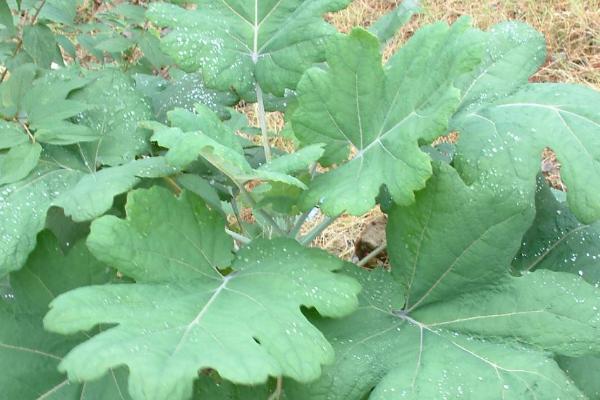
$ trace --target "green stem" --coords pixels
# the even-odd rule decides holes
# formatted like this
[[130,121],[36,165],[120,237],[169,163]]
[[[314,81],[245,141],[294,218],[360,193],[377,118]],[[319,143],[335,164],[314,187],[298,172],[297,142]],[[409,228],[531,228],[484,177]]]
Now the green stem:
[[271,152],[268,135],[266,120],[266,114],[264,106],[263,92],[258,82],[256,82],[257,111],[257,115],[261,131],[262,144],[264,149],[265,157],[267,163],[271,160]]
[[231,230],[227,228],[225,228],[225,232],[234,239],[238,241],[243,244],[249,244],[252,240],[249,238],[245,236]]
[[305,223],[311,212],[315,208],[311,208],[299,216],[295,223],[290,231],[289,230],[288,236],[292,238],[297,238],[298,235],[304,223]]
[[273,218],[272,216],[262,209],[258,207],[256,202],[250,193],[241,185],[239,186],[240,192],[244,196],[246,200],[251,206],[254,212],[260,215],[271,227],[279,236],[286,236],[286,232],[283,230],[281,228]]
[[182,193],[182,189],[172,177],[166,176],[167,177],[163,177],[163,179],[169,188],[178,196]]
[[[301,215],[300,215],[292,229],[289,232],[288,236],[292,238],[297,238],[303,225],[306,221],[311,212],[315,209],[313,207],[305,212]],[[310,169],[311,181],[313,180],[316,173],[317,163],[314,163]]]
[[243,225],[241,217],[237,203],[236,196],[231,188],[229,188],[229,192],[231,196],[231,205],[234,216],[243,235],[244,233],[245,235],[245,229]]
[[383,243],[372,251],[366,256],[357,263],[358,266],[362,267],[366,265],[373,259],[386,250],[388,244],[384,243]]
[[299,242],[304,245],[308,245],[338,218],[341,214],[336,215],[338,216],[330,217],[326,217],[321,223],[316,226],[309,232],[304,236],[299,239]]

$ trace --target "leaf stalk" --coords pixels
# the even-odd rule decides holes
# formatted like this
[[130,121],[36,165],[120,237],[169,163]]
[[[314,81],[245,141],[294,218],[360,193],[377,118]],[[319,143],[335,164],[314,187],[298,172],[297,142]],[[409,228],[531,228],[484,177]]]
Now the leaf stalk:
[[249,238],[245,236],[231,230],[227,228],[225,228],[225,232],[234,239],[238,241],[243,244],[249,244],[252,240]]
[[258,207],[256,202],[250,193],[240,184],[240,193],[244,196],[246,200],[251,206],[254,212],[260,215],[279,236],[287,236],[286,232],[280,227],[270,214],[269,214],[264,210],[262,208]]
[[333,217],[326,217],[321,223],[316,226],[310,231],[299,239],[299,242],[304,245],[308,245],[338,218],[342,215],[340,214]]
[[266,119],[266,114],[264,104],[263,92],[258,82],[256,82],[257,111],[257,115],[261,131],[261,139],[264,150],[265,157],[267,164],[272,158],[268,135]]

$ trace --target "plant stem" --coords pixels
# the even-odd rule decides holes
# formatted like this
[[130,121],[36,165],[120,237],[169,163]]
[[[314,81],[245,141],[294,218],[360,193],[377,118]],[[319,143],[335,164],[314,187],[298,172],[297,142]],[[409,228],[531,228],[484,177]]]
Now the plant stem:
[[32,26],[33,25],[37,22],[37,18],[38,18],[42,9],[46,3],[47,0],[42,0],[40,5],[37,9],[35,13],[31,22]]
[[266,114],[264,106],[263,92],[258,82],[256,82],[257,111],[257,115],[261,131],[262,144],[264,149],[265,158],[268,163],[271,159],[271,152],[268,135],[266,120]]
[[311,166],[310,171],[310,177],[311,181],[313,180],[317,172],[317,169],[318,163],[316,162]]
[[338,214],[337,216],[333,217],[326,217],[321,223],[316,226],[309,232],[304,236],[299,239],[299,242],[304,245],[308,245],[342,214]]
[[277,378],[275,391],[269,396],[268,400],[278,400],[281,398],[283,382],[282,383],[282,378],[283,377],[279,376]]
[[20,121],[19,122],[25,131],[30,140],[34,145],[36,142],[35,136],[32,134],[27,125],[27,124]]
[[227,228],[225,228],[225,232],[233,238],[243,244],[249,244],[252,240],[249,238],[231,230]]
[[236,197],[230,187],[229,191],[231,196],[231,205],[234,216],[237,222],[242,233],[243,234],[245,234],[245,230],[244,228],[239,210],[239,208],[237,204]]
[[178,185],[174,179],[168,176],[164,177],[163,178],[163,179],[172,191],[178,196],[182,193],[182,188]]
[[376,257],[384,251],[385,251],[387,247],[387,243],[383,243],[372,251],[366,256],[357,263],[358,266],[362,267],[368,264],[372,259]]
[[311,208],[299,216],[295,223],[290,231],[289,230],[288,236],[292,238],[297,238],[298,234],[299,234],[302,227],[308,218],[310,214],[314,209],[315,208]]
[[267,222],[278,235],[282,236],[286,236],[286,231],[285,233],[273,218],[272,216],[262,209],[258,207],[256,202],[250,193],[241,185],[239,187],[241,193],[246,199],[251,206],[254,212],[258,214],[267,221]]

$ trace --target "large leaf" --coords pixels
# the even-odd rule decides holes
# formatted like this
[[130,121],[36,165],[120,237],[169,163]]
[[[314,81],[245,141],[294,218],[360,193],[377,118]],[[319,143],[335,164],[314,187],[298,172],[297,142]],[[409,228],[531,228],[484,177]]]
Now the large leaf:
[[600,109],[596,106],[600,101],[600,92],[582,86],[562,84],[528,84],[511,96],[500,99],[493,104],[468,114],[456,123],[461,139],[458,144],[459,161],[464,174],[471,179],[494,181],[499,185],[522,183],[525,190],[533,195],[536,176],[539,171],[539,160],[542,152],[547,146],[553,149],[561,163],[561,176],[568,187],[567,201],[576,216],[585,224],[600,219],[600,193],[595,189],[600,183]]
[[450,28],[442,23],[423,28],[382,67],[378,41],[374,36],[360,29],[354,30],[350,36],[332,38],[327,49],[328,69],[314,67],[305,74],[298,87],[299,107],[292,117],[294,132],[304,144],[323,143],[327,145],[323,163],[328,164],[345,161],[351,148],[357,151],[352,160],[314,180],[304,199],[305,208],[321,202],[322,211],[332,215],[346,212],[357,215],[372,208],[381,186],[385,184],[394,200],[400,204],[410,204],[414,199],[414,191],[423,188],[431,173],[430,157],[419,149],[419,142],[432,140],[446,132],[449,118],[460,104],[460,92],[453,85],[454,80],[477,65],[480,60],[482,33],[470,28],[467,20],[461,20]]
[[[319,377],[321,364],[334,360],[331,347],[319,331],[311,325],[300,310],[301,306],[314,307],[323,315],[337,318],[355,309],[359,287],[354,280],[332,273],[342,267],[343,262],[319,250],[306,249],[290,239],[254,242],[238,254],[231,264],[231,239],[224,233],[224,222],[218,213],[208,210],[200,199],[186,192],[178,199],[163,188],[133,191],[128,197],[126,221],[110,216],[95,220],[87,244],[96,256],[136,280],[135,284],[82,288],[54,299],[44,325],[54,332],[71,333],[88,329],[100,323],[117,324],[74,349],[61,363],[60,370],[67,371],[72,380],[93,380],[114,366],[126,364],[130,372],[129,391],[134,399],[186,399],[191,397],[194,380],[201,368],[213,368],[224,378],[241,383],[261,383],[270,376],[287,375],[301,382]],[[219,269],[230,266],[233,271],[225,276]]]
[[64,292],[85,285],[106,283],[114,277],[114,273],[103,264],[94,259],[86,248],[83,242],[77,243],[66,256],[61,251],[55,238],[45,231],[40,237],[38,247],[31,255],[25,267],[20,271],[10,275],[11,293],[0,298],[0,366],[3,372],[0,376],[0,383],[3,398],[25,400],[53,399],[58,400],[103,400],[128,399],[125,383],[127,373],[123,370],[116,371],[110,370],[107,375],[97,381],[88,383],[69,383],[66,377],[57,371],[58,364],[67,352],[75,345],[86,339],[84,334],[66,337],[46,332],[43,328],[42,319],[51,300]]
[[531,271],[540,268],[573,273],[581,276],[591,284],[600,285],[600,221],[588,225],[580,223],[569,209],[565,203],[560,201],[556,196],[564,197],[564,193],[555,194],[544,182],[539,182],[536,197],[536,217],[533,225],[523,238],[522,248],[512,264],[518,269]]
[[304,71],[316,62],[323,61],[323,49],[325,40],[335,32],[334,28],[322,20],[322,15],[327,12],[339,10],[348,4],[349,0],[258,0],[251,2],[240,0],[197,1],[198,7],[192,11],[173,5],[162,3],[152,4],[147,14],[151,21],[161,26],[169,27],[170,31],[163,39],[164,50],[186,71],[195,71],[200,69],[208,86],[227,91],[232,87],[246,100],[255,99],[254,88],[256,81],[264,91],[282,97],[286,88],[294,89]]
[[28,255],[35,247],[37,234],[43,229],[46,217],[46,212],[56,198],[73,186],[84,175],[81,171],[65,168],[53,163],[42,162],[27,178],[18,182],[0,187],[0,244],[0,277],[18,269],[24,264]]
[[[44,226],[47,210],[53,205],[64,207],[66,213],[78,221],[92,219],[111,208],[113,197],[130,189],[139,181],[138,177],[152,177],[168,175],[174,171],[162,159],[146,160],[133,160],[134,156],[149,148],[148,133],[139,133],[137,126],[138,120],[148,118],[148,107],[135,91],[125,76],[114,70],[82,78],[75,68],[48,72],[36,79],[36,69],[31,65],[25,65],[11,72],[11,78],[0,86],[2,112],[8,120],[19,116],[20,125],[5,123],[0,131],[3,137],[0,146],[9,150],[0,154],[0,215],[3,222],[0,226],[0,277],[20,268],[35,245],[36,236]],[[98,172],[101,162],[121,164],[131,159],[129,163],[117,169],[105,168]],[[24,129],[28,129],[36,141],[43,145],[29,143]],[[66,147],[53,146],[73,144],[78,145]],[[80,120],[78,125],[72,121],[75,117]],[[86,102],[74,100],[75,96]],[[94,79],[92,86],[85,86]],[[101,87],[110,83],[115,86]]]
[[546,44],[544,36],[531,27],[523,23],[515,21],[501,23],[492,27],[487,38],[484,56],[478,68],[458,79],[455,84],[461,91],[462,104],[457,113],[453,118],[455,121],[464,115],[514,92],[521,86],[527,83],[530,76],[542,66],[546,59]]
[[72,98],[88,105],[91,109],[80,114],[77,120],[80,124],[90,126],[100,139],[92,143],[81,144],[87,163],[93,168],[100,164],[117,165],[132,161],[136,156],[149,151],[149,132],[137,127],[139,122],[150,118],[151,114],[150,107],[139,93],[135,89],[130,78],[121,72],[108,69],[92,75],[94,82],[74,94]]
[[238,98],[234,94],[228,91],[217,91],[207,88],[201,77],[197,74],[183,74],[182,76],[168,81],[158,77],[146,75],[136,75],[135,79],[138,89],[142,90],[150,100],[154,114],[155,119],[162,123],[167,123],[167,113],[177,108],[182,108],[189,111],[193,111],[197,103],[201,103],[220,115],[227,116],[226,106],[231,106],[238,102]]
[[458,162],[463,176],[469,180],[494,181],[499,185],[513,184],[520,180],[523,188],[533,196],[536,175],[539,171],[539,157],[544,147],[550,147],[556,152],[563,167],[562,176],[569,188],[568,201],[575,214],[583,223],[590,223],[600,218],[600,198],[598,192],[592,189],[599,183],[600,169],[597,159],[600,146],[600,111],[596,105],[600,100],[600,93],[584,86],[557,84],[528,84],[528,79],[544,62],[546,58],[544,38],[527,25],[515,22],[506,22],[493,27],[488,40],[486,56],[478,69],[458,80],[457,85],[462,91],[462,104],[451,125],[452,129],[459,131],[461,139],[458,144]]
[[[519,253],[512,264],[518,269],[531,271],[539,268],[569,272],[580,276],[589,283],[598,287],[600,282],[600,222],[587,225],[580,223],[564,203],[565,194],[551,190],[542,179],[539,179],[536,197],[536,215],[534,223],[525,236]],[[587,395],[592,399],[600,399],[600,388],[597,377],[600,366],[600,356],[575,357],[560,357],[556,360],[581,389]]]
[[337,356],[336,363],[326,370],[322,378],[307,389],[290,383],[291,398],[332,399],[363,399],[371,392],[369,399],[435,399],[442,398],[485,399],[515,399],[585,398],[553,360],[552,354],[570,355],[597,354],[600,350],[600,317],[596,311],[600,304],[599,290],[573,274],[541,270],[518,277],[509,274],[509,265],[520,244],[521,237],[531,222],[530,204],[515,190],[496,191],[482,186],[467,187],[452,168],[442,165],[423,191],[417,193],[417,202],[411,207],[396,207],[391,211],[388,228],[388,248],[391,258],[392,272],[355,270],[364,287],[359,310],[346,319],[335,321],[322,320],[318,325],[334,345]]
[[112,206],[114,197],[131,189],[143,178],[154,178],[167,176],[175,173],[176,169],[168,165],[164,157],[154,157],[132,161],[124,165],[107,168],[86,175],[71,189],[63,194],[54,201],[53,205],[63,207],[65,215],[69,216],[75,221],[84,221],[91,220],[109,210]]
[[65,213],[77,221],[90,220],[103,214],[111,208],[114,196],[128,191],[136,185],[141,178],[153,178],[172,174],[175,170],[168,165],[163,157],[135,160],[121,166],[109,167],[96,171],[87,167],[80,149],[50,147],[42,154],[39,165],[25,179],[8,185],[0,186],[0,218],[3,222],[0,226],[0,276],[20,268],[35,246],[37,234],[44,228],[47,210],[52,206],[58,206],[64,208]]

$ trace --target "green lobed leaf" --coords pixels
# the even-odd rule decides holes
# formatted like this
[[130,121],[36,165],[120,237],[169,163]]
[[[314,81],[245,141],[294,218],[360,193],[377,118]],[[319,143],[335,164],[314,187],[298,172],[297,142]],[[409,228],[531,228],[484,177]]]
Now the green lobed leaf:
[[35,246],[37,234],[43,229],[48,209],[53,206],[63,207],[65,213],[77,221],[91,220],[103,214],[111,208],[114,196],[128,191],[136,185],[141,178],[152,178],[171,175],[175,170],[167,165],[163,157],[138,160],[116,167],[106,167],[98,171],[87,167],[81,151],[77,148],[49,146],[42,152],[39,163],[27,177],[17,182],[0,187],[0,218],[3,222],[0,226],[0,276],[19,269]]
[[558,155],[564,170],[563,177],[569,188],[568,202],[579,219],[585,223],[591,223],[600,217],[600,203],[597,194],[590,190],[598,176],[598,166],[594,155],[598,148],[596,138],[600,129],[600,114],[594,104],[600,100],[600,94],[592,89],[575,85],[553,84],[528,84],[528,79],[545,61],[546,57],[544,37],[529,26],[516,22],[505,22],[492,28],[487,45],[486,57],[478,70],[456,82],[463,92],[463,100],[460,110],[453,118],[451,129],[459,131],[461,139],[458,144],[457,164],[464,178],[469,181],[482,180],[493,180],[499,185],[513,185],[517,181],[533,196],[535,177],[539,169],[538,157],[545,147],[551,147]]
[[126,370],[112,370],[98,381],[82,384],[69,382],[66,377],[57,371],[58,364],[67,352],[74,346],[87,338],[84,334],[66,337],[46,332],[42,325],[42,319],[50,301],[60,294],[83,285],[102,284],[114,278],[114,272],[93,258],[82,241],[77,244],[65,255],[60,249],[56,239],[48,232],[44,232],[40,236],[38,245],[23,269],[10,275],[10,292],[0,297],[0,366],[3,372],[0,376],[3,397],[7,399],[32,400],[46,399],[61,400],[100,400],[129,399],[125,386]]
[[596,106],[600,100],[600,92],[581,86],[565,84],[528,84],[511,96],[503,98],[488,106],[476,110],[462,118],[457,124],[461,139],[457,145],[459,165],[463,174],[471,180],[493,181],[500,186],[519,184],[533,196],[540,155],[547,146],[553,149],[562,165],[561,176],[568,187],[567,201],[577,218],[584,223],[590,223],[600,218],[600,193],[595,189],[600,183],[600,164],[598,160],[600,148],[600,109]]
[[388,251],[391,258],[392,272],[354,269],[353,273],[363,285],[359,310],[347,318],[335,321],[321,319],[316,323],[334,345],[337,356],[335,364],[326,369],[322,377],[308,388],[290,383],[288,393],[291,399],[409,399],[461,398],[468,399],[507,399],[586,398],[553,360],[553,354],[570,355],[597,354],[600,349],[598,332],[600,325],[598,289],[573,274],[541,270],[518,277],[510,275],[509,266],[532,219],[527,195],[517,190],[498,190],[480,185],[466,186],[451,167],[440,163],[425,190],[417,193],[416,203],[408,207],[395,206],[390,212],[388,227]]
[[71,96],[72,99],[86,104],[90,108],[78,116],[77,123],[89,126],[100,139],[94,142],[80,144],[87,163],[94,169],[99,163],[113,166],[132,161],[136,156],[146,153],[149,149],[149,132],[137,127],[139,122],[149,119],[152,113],[149,106],[140,94],[136,91],[130,78],[120,71],[110,69],[106,69],[90,75],[93,82]]
[[54,201],[53,205],[63,208],[65,215],[69,216],[76,222],[91,220],[103,214],[112,207],[114,196],[131,190],[142,178],[153,178],[171,175],[177,172],[175,168],[168,166],[164,157],[154,157],[132,161],[120,166],[106,168],[86,175],[69,190],[65,192]]
[[260,0],[253,2],[239,0],[227,1],[212,0],[197,2],[197,7],[194,11],[164,3],[154,3],[148,8],[147,17],[157,25],[170,28],[170,32],[162,39],[165,51],[186,71],[200,70],[207,85],[220,90],[228,90],[232,87],[245,100],[255,100],[255,81],[264,91],[283,98],[286,89],[294,89],[304,71],[315,63],[323,60],[324,41],[335,33],[335,28],[324,21],[321,15],[347,7],[349,0],[286,0],[282,1]]
[[43,125],[37,126],[37,130],[35,132],[35,139],[42,143],[57,145],[65,145],[86,142],[97,141],[100,136],[87,126],[74,124],[70,122],[56,121],[46,121]]
[[126,364],[130,370],[129,391],[134,399],[188,399],[192,394],[193,382],[201,368],[212,368],[225,378],[235,382],[253,384],[264,382],[268,376],[286,375],[303,382],[319,377],[321,364],[332,361],[333,353],[329,344],[300,311],[300,306],[313,307],[324,316],[340,317],[354,310],[359,287],[354,280],[334,273],[343,266],[343,262],[319,250],[304,248],[292,240],[257,241],[245,247],[231,264],[232,273],[224,276],[219,269],[229,266],[232,258],[230,237],[224,232],[224,220],[215,212],[209,211],[200,199],[186,192],[178,199],[163,188],[133,191],[128,197],[126,221],[108,215],[93,222],[88,245],[93,254],[136,280],[135,284],[86,287],[63,295],[53,301],[44,325],[53,332],[68,333],[89,329],[99,323],[117,324],[76,348],[61,362],[60,370],[67,371],[72,380],[90,380],[100,376],[113,366]]
[[539,268],[569,272],[582,276],[588,282],[595,285],[600,285],[600,222],[596,222],[588,225],[580,223],[569,209],[565,203],[556,198],[555,193],[539,178],[536,196],[536,215],[534,223],[524,237],[520,252],[516,255],[513,265],[516,269],[532,271]]
[[[298,206],[299,199],[303,191],[300,188],[291,186],[280,182],[269,182],[267,183],[263,183],[255,187],[255,188],[251,191],[257,202],[257,207],[262,207],[267,208],[281,214],[296,215],[300,214],[302,210]],[[306,182],[308,181],[305,177],[302,181]]]
[[185,74],[179,78],[166,81],[159,78],[152,81],[150,77],[143,75],[137,75],[136,80],[138,87],[142,85],[150,100],[156,120],[162,123],[168,123],[167,113],[177,108],[182,108],[190,111],[194,111],[196,103],[201,103],[220,115],[225,115],[227,112],[225,107],[234,105],[238,100],[237,96],[228,91],[217,91],[207,88],[200,75],[196,74]]
[[415,205],[401,209],[395,206],[389,213],[387,234],[388,242],[404,244],[389,247],[388,252],[393,268],[392,272],[396,280],[406,288],[405,306],[409,309],[449,299],[458,294],[497,285],[507,274],[510,264],[520,245],[522,234],[530,227],[533,217],[533,205],[515,189],[507,188],[500,190],[493,186],[466,187],[451,167],[441,163],[443,172],[435,180],[428,182],[427,188],[418,196]]
[[36,247],[36,236],[44,227],[46,212],[56,198],[69,189],[82,177],[83,173],[77,170],[63,168],[56,164],[44,162],[34,169],[28,177],[18,182],[0,187],[0,244],[0,277],[4,276],[9,272],[19,270],[25,262],[29,253]]
[[[538,188],[536,194],[536,215],[534,223],[524,237],[520,252],[513,262],[514,267],[520,270],[546,269],[569,272],[580,276],[585,280],[596,287],[600,286],[600,268],[597,260],[600,256],[600,226],[598,222],[588,225],[580,223],[564,203],[565,193],[554,191],[547,186],[542,178],[538,178]],[[580,389],[591,399],[596,399],[600,397],[600,387],[596,376],[600,363],[600,357],[592,355],[581,357],[557,357],[557,361],[561,367],[575,382]]]
[[465,115],[489,103],[513,93],[521,86],[528,83],[529,77],[535,73],[543,64],[546,60],[546,44],[544,36],[528,25],[517,21],[506,21],[491,27],[488,34],[483,59],[478,68],[456,80],[456,85],[461,91],[461,105],[457,113],[453,117],[453,125]]
[[414,199],[414,191],[422,188],[431,174],[430,157],[418,149],[421,141],[431,141],[446,132],[449,118],[458,108],[460,100],[459,91],[452,85],[456,78],[469,71],[479,63],[483,34],[469,27],[468,21],[463,19],[450,27],[440,22],[423,28],[382,67],[378,40],[366,31],[355,29],[349,36],[332,38],[327,46],[327,69],[315,67],[304,75],[298,87],[299,106],[292,116],[294,132],[303,144],[326,143],[326,154],[322,160],[325,164],[340,163],[346,160],[351,148],[357,150],[352,160],[314,179],[302,202],[306,209],[320,202],[322,210],[330,216],[345,212],[358,216],[373,207],[381,186],[385,184],[393,199],[400,204],[410,204]]

